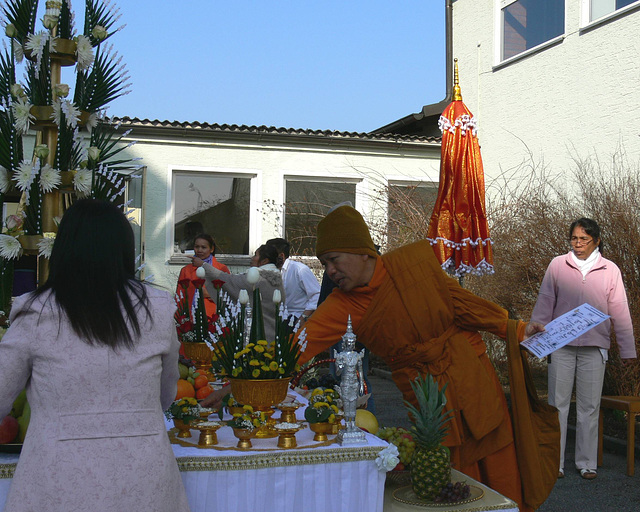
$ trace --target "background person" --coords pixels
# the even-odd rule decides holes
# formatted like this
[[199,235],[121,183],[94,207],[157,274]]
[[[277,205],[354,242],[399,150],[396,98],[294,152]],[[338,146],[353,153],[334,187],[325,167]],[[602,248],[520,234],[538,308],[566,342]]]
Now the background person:
[[178,342],[173,318],[175,302],[169,293],[151,288],[135,280],[135,258],[133,233],[125,216],[116,205],[95,200],[80,200],[72,205],[62,219],[51,255],[49,279],[38,290],[17,298],[11,312],[11,326],[0,343],[0,418],[9,413],[13,401],[24,387],[33,413],[6,503],[6,510],[67,512],[78,508],[115,511],[122,510],[189,511],[188,503],[176,462],[166,432],[163,412],[174,400],[178,376]]
[[554,258],[546,271],[532,315],[532,320],[545,324],[580,305],[586,303],[612,317],[551,354],[548,369],[548,402],[559,410],[561,433],[561,457],[559,477],[564,476],[564,454],[566,443],[567,421],[574,381],[576,385],[576,413],[575,466],[585,479],[596,479],[599,410],[612,325],[615,331],[621,358],[625,363],[637,357],[630,313],[620,271],[614,263],[602,257],[600,231],[598,224],[593,219],[581,218],[572,223],[569,230],[569,240],[572,248],[567,254]]
[[[280,290],[282,300],[285,300],[285,293],[281,274],[276,265],[278,254],[274,246],[268,245],[261,245],[255,252],[251,260],[251,267],[258,267],[260,274],[260,279],[255,286],[260,290],[263,313],[265,333],[268,341],[273,341],[275,337],[275,305],[273,301],[273,293],[275,289]],[[234,303],[238,300],[240,290],[244,289],[248,292],[252,307],[254,285],[248,282],[246,273],[238,274],[226,274],[210,264],[202,262],[201,266],[205,269],[206,285],[211,296],[215,298],[215,291],[212,284],[213,279],[224,281],[222,288],[229,296]],[[194,265],[200,263],[194,260]]]
[[[186,292],[189,304],[191,310],[191,307],[196,288],[192,281],[197,280],[196,269],[204,263],[211,265],[223,272],[229,274],[229,270],[227,266],[217,261],[215,257],[216,245],[212,237],[207,234],[201,233],[195,237],[193,246],[194,254],[192,258],[192,263],[183,267],[180,272],[176,292],[179,293],[182,288],[181,283],[188,281],[188,285]],[[203,287],[204,296],[204,302],[207,316],[210,317],[216,312],[216,305],[209,292],[206,287]]]
[[280,238],[275,238],[267,241],[267,245],[273,245],[278,252],[277,266],[281,271],[283,280],[283,284],[286,295],[286,306],[289,314],[297,320],[300,319],[301,323],[305,322],[317,307],[320,290],[320,285],[317,278],[308,266],[298,261],[294,261],[289,258],[290,254],[290,244],[286,239]]

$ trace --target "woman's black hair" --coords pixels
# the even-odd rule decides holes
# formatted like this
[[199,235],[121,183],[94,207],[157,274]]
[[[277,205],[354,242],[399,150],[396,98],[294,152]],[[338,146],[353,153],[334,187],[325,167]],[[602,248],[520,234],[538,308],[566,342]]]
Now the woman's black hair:
[[603,253],[603,244],[601,239],[600,228],[596,221],[592,219],[582,217],[572,222],[570,226],[569,233],[569,238],[573,237],[573,232],[576,227],[580,227],[590,236],[591,236],[596,244],[600,241],[600,243],[598,247],[601,254]]
[[268,244],[262,244],[257,250],[260,260],[266,259],[273,264],[277,264],[278,255],[278,251],[274,245]]
[[35,292],[34,298],[50,290],[55,301],[67,317],[73,329],[86,343],[104,345],[114,348],[121,346],[132,347],[141,333],[138,315],[140,308],[144,308],[146,315],[150,319],[149,302],[145,286],[135,278],[135,250],[133,231],[121,208],[111,203],[92,199],[84,199],[76,202],[68,209],[61,220],[49,263],[49,276],[45,284]]
[[208,243],[212,250],[212,255],[215,256],[216,249],[216,245],[214,240],[209,234],[203,233],[201,233],[194,237],[194,246],[197,239],[202,239],[206,241]]

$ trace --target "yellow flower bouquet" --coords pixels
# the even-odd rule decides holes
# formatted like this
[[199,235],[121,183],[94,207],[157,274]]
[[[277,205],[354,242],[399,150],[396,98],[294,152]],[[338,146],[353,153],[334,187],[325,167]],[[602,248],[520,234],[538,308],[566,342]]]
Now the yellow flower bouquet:
[[321,423],[325,422],[332,423],[336,423],[336,416],[340,411],[336,402],[339,397],[338,393],[334,390],[330,388],[324,389],[316,388],[309,399],[309,404],[305,410],[304,417],[310,423]]
[[173,402],[165,412],[165,416],[169,419],[175,419],[182,420],[186,425],[197,419],[200,419],[200,406],[195,398],[189,397],[185,397]]

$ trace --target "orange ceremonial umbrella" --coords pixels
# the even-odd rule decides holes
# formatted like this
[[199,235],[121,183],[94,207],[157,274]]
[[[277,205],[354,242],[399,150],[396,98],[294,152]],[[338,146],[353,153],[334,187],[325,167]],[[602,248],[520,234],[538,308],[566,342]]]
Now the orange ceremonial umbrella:
[[453,94],[453,100],[446,108],[438,120],[442,133],[440,177],[438,194],[429,225],[427,238],[430,242],[444,270],[457,278],[468,274],[480,275],[493,273],[493,259],[491,242],[486,218],[484,174],[477,134],[477,127],[475,118],[463,103],[459,85],[457,61],[456,58]]

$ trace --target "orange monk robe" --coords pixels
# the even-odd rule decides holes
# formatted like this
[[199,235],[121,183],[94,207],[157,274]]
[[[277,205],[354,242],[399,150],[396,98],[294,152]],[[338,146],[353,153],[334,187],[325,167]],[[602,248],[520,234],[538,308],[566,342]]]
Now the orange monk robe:
[[[521,486],[513,442],[513,434],[505,397],[478,331],[483,329],[505,338],[508,315],[506,311],[460,287],[456,281],[444,274],[428,242],[418,242],[386,254],[377,260],[373,276],[368,285],[345,293],[336,288],[306,323],[308,346],[301,358],[301,364],[336,343],[344,333],[349,315],[358,340],[386,362],[392,370],[392,377],[406,400],[417,404],[409,383],[419,374],[431,373],[442,387],[447,382],[447,409],[453,410],[455,415],[444,443],[450,447],[453,466],[519,503],[521,510],[529,510],[522,505]],[[519,329],[521,338],[525,327],[521,323]]]
[[[197,268],[193,264],[189,264],[181,269],[180,274],[178,279],[178,283],[184,279],[189,279],[189,285],[186,291],[190,307],[191,307],[196,288],[193,281],[199,279],[196,275]],[[216,313],[216,304],[207,293],[205,287],[202,288],[205,294],[205,298],[204,303],[207,316],[210,317]],[[217,261],[213,256],[211,265],[229,274],[230,272],[227,266]],[[177,285],[176,294],[183,288],[179,284]]]

